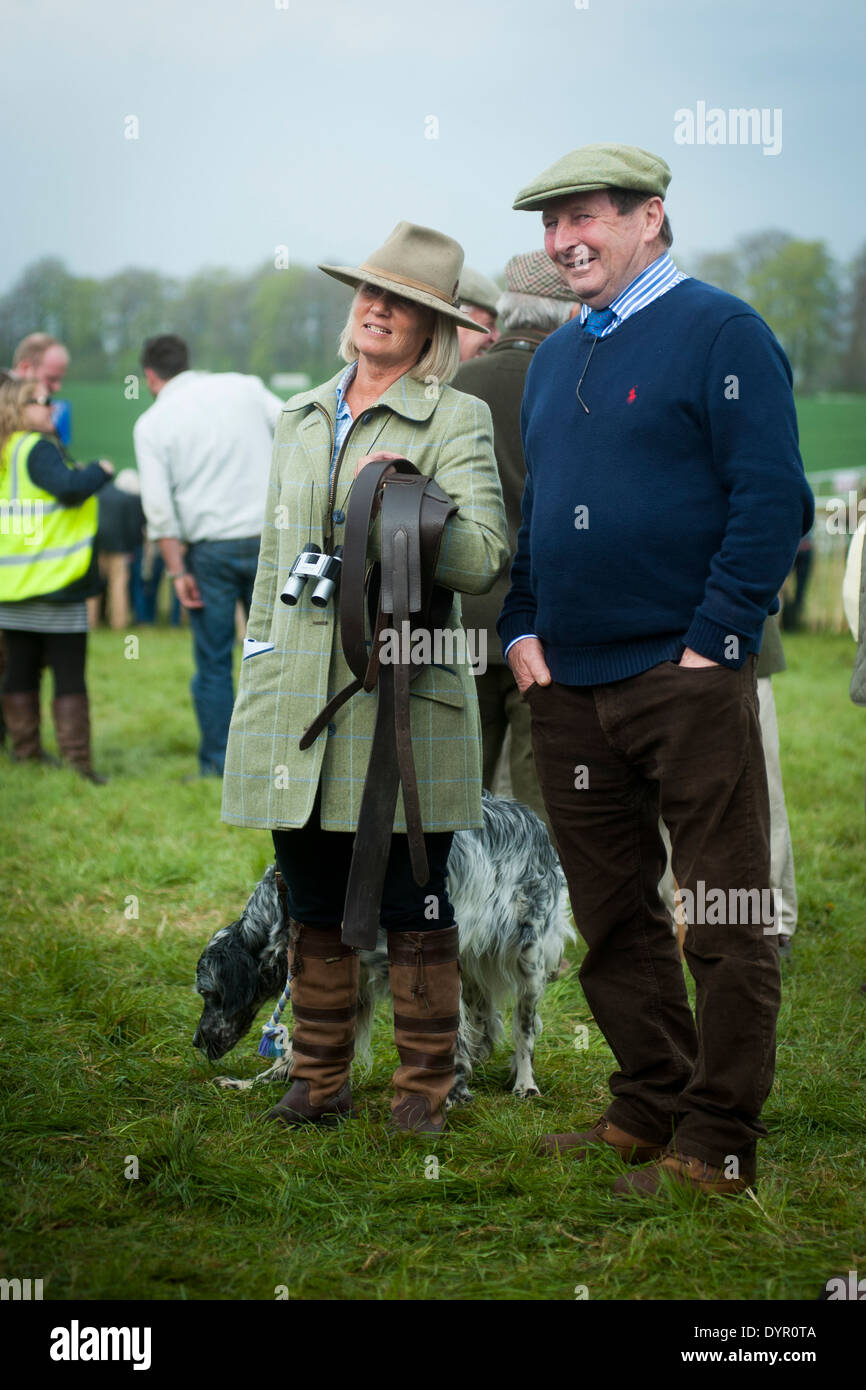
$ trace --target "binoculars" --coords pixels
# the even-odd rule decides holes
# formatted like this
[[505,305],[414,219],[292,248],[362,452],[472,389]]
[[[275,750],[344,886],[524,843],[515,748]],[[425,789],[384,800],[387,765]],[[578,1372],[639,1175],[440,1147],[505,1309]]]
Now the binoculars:
[[338,586],[342,563],[342,546],[337,547],[332,555],[323,553],[318,545],[311,542],[303,552],[296,558],[285,586],[280,596],[282,602],[290,607],[296,605],[308,579],[317,580],[311,599],[313,605],[320,608],[325,607]]

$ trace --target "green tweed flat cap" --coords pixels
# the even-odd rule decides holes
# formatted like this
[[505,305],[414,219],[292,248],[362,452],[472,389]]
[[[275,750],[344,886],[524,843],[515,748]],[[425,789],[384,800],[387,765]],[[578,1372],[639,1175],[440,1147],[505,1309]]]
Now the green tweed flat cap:
[[495,283],[478,271],[465,265],[460,277],[457,295],[458,303],[465,305],[472,305],[485,309],[495,315],[497,311],[496,307],[501,291]]
[[515,210],[538,210],[554,198],[611,187],[628,189],[663,199],[672,176],[670,168],[664,160],[639,147],[613,144],[591,144],[570,152],[536,177],[519,192],[513,206]]

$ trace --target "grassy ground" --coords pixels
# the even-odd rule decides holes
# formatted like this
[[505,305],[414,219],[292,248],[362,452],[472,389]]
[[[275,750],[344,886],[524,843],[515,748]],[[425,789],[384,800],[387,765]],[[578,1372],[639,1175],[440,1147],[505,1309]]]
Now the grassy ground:
[[[101,631],[91,638],[90,675],[98,765],[112,781],[97,789],[67,773],[1,763],[5,913],[2,931],[2,1223],[0,1277],[44,1278],[46,1298],[271,1299],[279,1285],[293,1298],[357,1299],[572,1300],[581,1285],[592,1299],[812,1299],[828,1275],[866,1266],[866,1171],[863,1106],[864,1050],[864,714],[846,698],[854,645],[848,639],[804,635],[787,640],[789,671],[775,681],[801,898],[801,926],[785,976],[777,1080],[767,1108],[758,1200],[619,1204],[608,1194],[617,1161],[605,1153],[586,1166],[537,1159],[529,1152],[534,1135],[596,1118],[605,1103],[610,1056],[587,1011],[574,967],[546,993],[536,1070],[543,1098],[521,1104],[503,1090],[509,1054],[503,1048],[478,1075],[474,1105],[453,1115],[449,1131],[434,1144],[439,1176],[430,1176],[431,1141],[398,1142],[384,1132],[394,1051],[384,1015],[378,1020],[373,1071],[356,1086],[361,1118],[337,1132],[291,1134],[259,1123],[274,1093],[225,1093],[211,1083],[216,1070],[255,1074],[257,1030],[217,1069],[199,1059],[190,1044],[199,1011],[192,987],[195,962],[210,933],[235,916],[269,857],[267,835],[221,826],[217,783],[180,781],[195,765],[195,732],[186,690],[191,663],[188,633],[141,630],[138,659],[126,659],[124,635]],[[589,1050],[572,1047],[577,1024],[589,1025]]]

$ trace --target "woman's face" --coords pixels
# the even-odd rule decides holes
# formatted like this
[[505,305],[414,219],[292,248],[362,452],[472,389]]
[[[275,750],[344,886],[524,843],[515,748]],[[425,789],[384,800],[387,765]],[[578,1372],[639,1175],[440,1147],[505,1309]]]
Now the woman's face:
[[54,428],[51,407],[51,397],[43,388],[36,386],[26,397],[22,410],[22,426],[26,430],[45,434],[52,433]]
[[381,366],[410,368],[416,363],[427,339],[431,338],[434,330],[435,311],[422,305],[400,297],[386,290],[367,284],[362,284],[357,292],[353,307],[352,337],[359,354]]

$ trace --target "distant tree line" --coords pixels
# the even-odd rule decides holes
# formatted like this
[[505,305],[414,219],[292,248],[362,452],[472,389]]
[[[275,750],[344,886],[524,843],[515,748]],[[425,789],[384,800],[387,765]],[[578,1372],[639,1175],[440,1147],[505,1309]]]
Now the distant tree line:
[[840,267],[833,259],[822,241],[802,241],[775,229],[741,237],[732,250],[701,255],[690,269],[698,277],[746,300],[765,318],[782,344],[791,362],[797,390],[805,395],[825,390],[866,393],[866,245],[848,266]]
[[108,380],[139,371],[139,357],[144,338],[163,332],[179,333],[189,343],[193,365],[203,369],[251,372],[267,380],[274,372],[308,372],[313,381],[325,379],[338,368],[337,342],[351,302],[351,292],[316,269],[296,265],[276,271],[271,264],[246,275],[225,269],[204,269],[184,281],[133,266],[104,279],[74,276],[60,259],[44,258],[28,266],[0,302],[0,365],[8,365],[16,343],[30,331],[47,331],[64,342],[71,354],[71,374],[78,380]]
[[[63,341],[71,351],[73,375],[80,380],[114,379],[136,371],[143,339],[158,332],[178,332],[189,342],[195,367],[251,372],[267,379],[275,372],[306,372],[315,383],[332,375],[339,365],[335,346],[348,309],[349,291],[314,268],[299,266],[276,269],[269,263],[248,274],[222,269],[205,269],[184,280],[133,267],[101,279],[73,275],[59,258],[44,258],[27,267],[0,302],[0,365],[8,365],[16,343],[30,331],[48,331]],[[704,254],[682,268],[747,300],[768,321],[791,359],[797,389],[804,394],[828,390],[866,392],[866,245],[849,266],[839,266],[822,241],[801,241],[782,231],[768,230],[741,238],[731,250]]]

